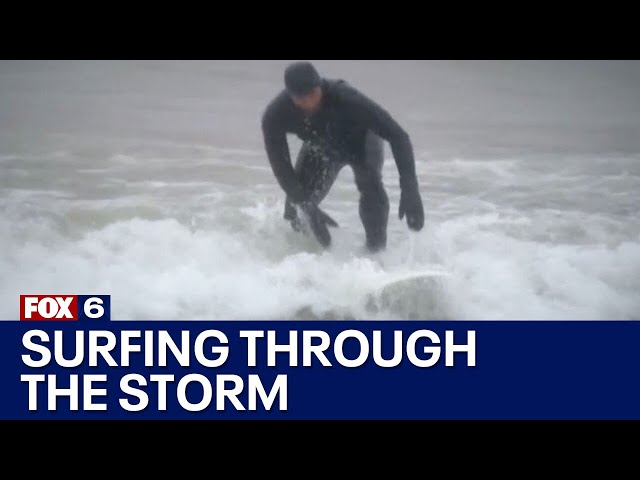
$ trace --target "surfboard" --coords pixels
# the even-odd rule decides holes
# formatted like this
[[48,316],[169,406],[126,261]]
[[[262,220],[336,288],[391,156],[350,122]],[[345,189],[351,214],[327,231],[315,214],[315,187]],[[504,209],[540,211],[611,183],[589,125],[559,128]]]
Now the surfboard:
[[391,272],[383,279],[381,287],[383,289],[412,285],[418,286],[427,283],[432,282],[436,279],[441,279],[450,275],[448,272],[440,270],[430,269],[425,270],[410,271],[398,272]]
[[450,274],[444,271],[427,269],[423,270],[391,273],[382,280],[370,297],[370,301],[380,309],[396,312],[406,319],[433,319],[442,317],[445,313],[444,281]]

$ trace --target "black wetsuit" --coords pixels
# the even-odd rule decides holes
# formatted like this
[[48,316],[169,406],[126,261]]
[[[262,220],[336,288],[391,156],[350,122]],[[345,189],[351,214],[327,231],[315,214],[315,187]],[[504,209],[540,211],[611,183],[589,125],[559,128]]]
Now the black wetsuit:
[[[422,213],[422,205],[419,194],[412,145],[408,135],[387,111],[344,81],[324,79],[322,83],[323,96],[320,109],[310,117],[296,107],[286,90],[280,93],[268,106],[262,118],[262,126],[267,154],[274,174],[287,196],[285,219],[294,220],[296,213],[292,203],[313,202],[316,206],[325,198],[342,167],[349,164],[353,170],[360,197],[359,213],[366,233],[368,248],[376,250],[386,247],[386,234],[389,211],[389,201],[382,181],[383,139],[389,142],[399,172],[401,192],[420,204],[418,208]],[[294,169],[292,165],[286,133],[296,134],[304,143]],[[421,218],[418,230],[422,228]]]

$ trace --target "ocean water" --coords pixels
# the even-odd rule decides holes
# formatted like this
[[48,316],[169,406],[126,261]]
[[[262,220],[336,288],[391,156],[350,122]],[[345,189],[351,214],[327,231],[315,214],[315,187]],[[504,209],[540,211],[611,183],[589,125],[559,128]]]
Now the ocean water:
[[[331,250],[323,251],[313,240],[293,231],[283,219],[284,197],[272,174],[263,149],[259,120],[264,107],[281,87],[285,61],[0,61],[0,319],[15,320],[19,315],[18,295],[26,293],[111,294],[112,319],[169,320],[173,319],[266,320],[289,319],[541,319],[640,319],[640,62],[427,61],[317,61],[317,68],[328,77],[344,78],[386,107],[411,135],[426,213],[425,230],[413,234],[398,218],[398,174],[388,146],[383,176],[391,203],[388,250],[373,256],[364,251],[364,232],[358,216],[358,197],[351,171],[345,167],[322,207],[339,223]],[[293,157],[301,144],[290,138]]]

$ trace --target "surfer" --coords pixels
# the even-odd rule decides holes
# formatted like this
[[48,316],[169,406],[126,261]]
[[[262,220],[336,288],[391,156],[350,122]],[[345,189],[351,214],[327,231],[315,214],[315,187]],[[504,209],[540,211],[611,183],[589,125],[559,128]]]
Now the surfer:
[[[262,128],[267,155],[275,177],[286,194],[284,218],[298,231],[302,228],[297,208],[306,215],[309,226],[320,243],[327,248],[332,243],[328,226],[336,227],[337,223],[319,208],[342,168],[347,164],[352,168],[359,193],[359,213],[366,235],[366,246],[372,253],[386,248],[389,201],[382,181],[382,167],[384,159],[383,140],[389,142],[399,172],[401,193],[398,216],[401,220],[405,217],[410,230],[420,231],[424,224],[424,210],[417,179],[412,144],[408,134],[385,109],[343,80],[332,80],[321,77],[310,62],[295,62],[287,67],[284,74],[285,88],[269,103],[262,117]],[[294,167],[291,160],[286,133],[295,134],[304,142]]]

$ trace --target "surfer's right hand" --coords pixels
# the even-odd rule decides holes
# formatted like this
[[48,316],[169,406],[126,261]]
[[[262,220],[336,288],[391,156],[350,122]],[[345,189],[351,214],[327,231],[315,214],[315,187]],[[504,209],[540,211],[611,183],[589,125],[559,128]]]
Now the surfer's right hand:
[[339,227],[336,221],[323,211],[315,204],[311,202],[306,202],[300,206],[301,208],[307,218],[309,226],[318,242],[326,248],[330,246],[331,242],[331,237],[328,226],[335,227]]
[[321,210],[319,206],[311,202],[307,202],[302,205],[303,210],[317,216],[319,220],[327,224],[332,227],[339,227],[338,223],[330,216],[325,212]]

